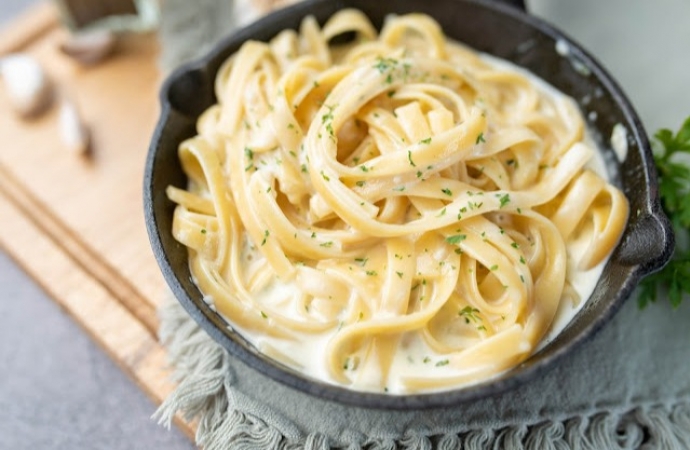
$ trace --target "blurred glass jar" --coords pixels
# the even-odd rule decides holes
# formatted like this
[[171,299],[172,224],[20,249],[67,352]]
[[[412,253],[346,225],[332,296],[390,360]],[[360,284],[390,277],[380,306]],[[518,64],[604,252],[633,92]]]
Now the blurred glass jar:
[[115,32],[146,32],[155,29],[158,25],[160,14],[159,0],[55,0],[61,13],[63,23],[71,30],[77,32],[96,30],[107,30]]

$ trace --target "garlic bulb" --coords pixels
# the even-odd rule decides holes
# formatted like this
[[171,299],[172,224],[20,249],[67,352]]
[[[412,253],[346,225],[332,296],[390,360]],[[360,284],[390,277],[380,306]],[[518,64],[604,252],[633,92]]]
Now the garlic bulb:
[[52,101],[52,90],[51,85],[40,63],[34,58],[28,55],[19,53],[11,54],[0,59],[0,75],[6,87],[12,108],[19,114],[25,117],[36,116],[45,110]]

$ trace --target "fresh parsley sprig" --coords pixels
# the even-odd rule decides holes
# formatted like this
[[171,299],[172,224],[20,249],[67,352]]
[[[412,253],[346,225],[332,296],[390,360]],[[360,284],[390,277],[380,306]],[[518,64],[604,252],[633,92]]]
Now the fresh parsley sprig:
[[690,117],[687,118],[675,136],[670,129],[661,129],[655,135],[654,158],[659,181],[659,192],[663,210],[672,223],[676,237],[676,246],[671,260],[662,270],[648,276],[641,281],[638,301],[639,306],[643,308],[651,302],[655,302],[661,289],[667,289],[669,300],[674,308],[679,306],[685,295],[690,295],[690,153]]

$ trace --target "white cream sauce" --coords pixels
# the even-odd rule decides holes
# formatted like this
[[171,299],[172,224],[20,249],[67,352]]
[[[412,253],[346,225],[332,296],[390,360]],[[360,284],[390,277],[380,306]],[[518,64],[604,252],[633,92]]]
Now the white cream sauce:
[[625,126],[619,123],[618,123],[613,127],[610,141],[611,145],[618,158],[619,161],[622,162],[627,158],[628,146],[628,137],[627,130]]
[[555,50],[561,57],[567,58],[574,70],[584,77],[589,76],[591,73],[590,69],[581,61],[574,56],[571,51],[570,45],[566,41],[562,39],[558,39],[555,44]]

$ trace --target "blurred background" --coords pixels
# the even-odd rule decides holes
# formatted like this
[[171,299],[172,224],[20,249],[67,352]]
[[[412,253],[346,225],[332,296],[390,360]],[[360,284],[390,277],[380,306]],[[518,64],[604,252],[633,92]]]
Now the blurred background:
[[[193,447],[187,438],[177,431],[168,432],[148,418],[156,408],[144,395],[65,313],[0,249],[0,342],[0,415],[0,448],[141,449],[187,449]],[[690,112],[690,0],[527,0],[528,10],[564,31],[591,52],[617,79],[638,111],[650,135],[661,127],[677,129]],[[0,5],[0,27],[11,21],[36,0],[1,0]]]
[[649,134],[662,127],[676,129],[690,113],[690,12],[690,0],[660,0],[652,2],[644,0],[526,0],[529,11],[547,20],[580,43],[596,57],[621,85],[637,110]]

